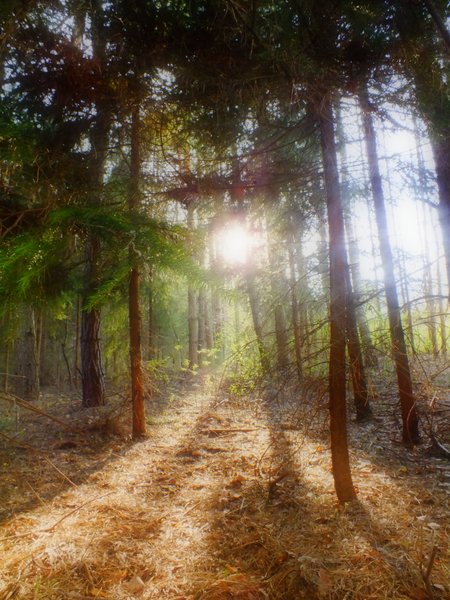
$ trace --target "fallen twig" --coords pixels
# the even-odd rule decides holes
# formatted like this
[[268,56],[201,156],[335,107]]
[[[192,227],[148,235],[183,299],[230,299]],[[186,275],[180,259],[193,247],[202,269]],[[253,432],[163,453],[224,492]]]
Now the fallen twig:
[[426,571],[423,575],[424,582],[428,593],[431,598],[433,597],[433,592],[431,587],[430,580],[432,570],[435,559],[438,551],[438,547],[434,546],[430,555]]
[[203,429],[202,428],[201,433],[212,433],[219,434],[224,433],[251,432],[257,431],[261,429],[262,428],[206,428],[208,429]]
[[19,397],[14,394],[10,393],[0,392],[0,396],[10,402],[37,414],[45,417],[56,422],[64,427],[69,430],[78,432],[85,433],[82,429],[74,426],[55,416],[50,414]]
[[17,539],[25,537],[32,535],[43,533],[50,533],[54,531],[58,525],[72,515],[93,502],[101,499],[116,493],[115,490],[88,500],[64,515],[58,520],[54,524],[47,528],[34,531],[29,531],[22,534],[16,535],[7,536],[0,539],[0,543],[11,539]]
[[116,493],[114,490],[105,494],[91,499],[83,503],[66,514],[57,521],[50,527],[39,531],[40,533],[53,532],[56,527],[63,521],[86,506],[86,505],[90,504],[95,501],[111,495]]

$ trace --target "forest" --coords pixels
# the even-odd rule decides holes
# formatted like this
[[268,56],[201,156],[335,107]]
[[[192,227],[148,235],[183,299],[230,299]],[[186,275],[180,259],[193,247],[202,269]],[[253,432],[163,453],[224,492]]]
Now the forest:
[[449,508],[450,464],[450,3],[440,0],[0,0],[0,600],[168,599],[177,600],[443,600],[450,597]]

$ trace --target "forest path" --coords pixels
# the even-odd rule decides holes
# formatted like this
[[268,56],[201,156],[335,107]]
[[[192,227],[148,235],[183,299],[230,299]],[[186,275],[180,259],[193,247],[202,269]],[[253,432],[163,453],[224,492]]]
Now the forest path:
[[405,470],[397,474],[360,457],[354,472],[362,503],[344,510],[337,508],[329,467],[329,451],[319,435],[307,440],[292,425],[279,419],[280,411],[275,402],[219,400],[199,383],[190,391],[173,398],[164,411],[150,418],[149,438],[113,453],[111,460],[92,473],[78,487],[73,486],[40,507],[7,520],[0,531],[0,546],[3,556],[0,580],[0,599],[14,598],[51,600],[107,598],[112,600],[139,599],[229,599],[298,598],[407,599],[424,600],[428,597],[420,573],[420,562],[435,544],[440,549],[434,565],[435,598],[445,596],[445,510],[416,488],[413,479],[405,481]]

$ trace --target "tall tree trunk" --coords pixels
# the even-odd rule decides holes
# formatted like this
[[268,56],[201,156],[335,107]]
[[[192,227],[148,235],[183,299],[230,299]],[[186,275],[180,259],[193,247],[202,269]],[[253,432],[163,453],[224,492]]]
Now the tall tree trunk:
[[155,327],[154,304],[153,281],[153,275],[151,267],[150,270],[149,276],[148,303],[148,324],[147,328],[148,342],[148,349],[147,354],[148,360],[152,360],[156,358],[156,332]]
[[372,412],[369,399],[369,394],[365,369],[358,331],[354,299],[349,270],[348,269],[346,275],[347,297],[347,344],[350,363],[350,368],[357,421],[363,421],[368,419],[372,416]]
[[[101,319],[99,307],[90,308],[89,303],[92,293],[97,289],[100,275],[99,271],[100,243],[96,234],[90,231],[85,243],[85,261],[84,288],[82,297],[80,349],[81,358],[82,406],[87,407],[103,405],[105,401],[105,391],[104,374],[101,359],[100,332],[100,323]],[[99,100],[96,105],[96,115],[90,139],[91,147],[91,158],[90,162],[92,177],[91,205],[101,204],[105,161],[107,156],[109,131],[111,116],[111,108],[105,104],[105,100]],[[105,47],[103,15],[103,9],[99,0],[94,1],[92,7],[92,43],[94,59],[101,67],[105,64]]]
[[203,362],[206,346],[206,340],[205,317],[205,309],[206,299],[205,290],[201,289],[198,293],[198,361],[199,367],[203,366]]
[[75,309],[75,331],[73,357],[74,357],[73,370],[74,374],[73,379],[75,388],[79,387],[78,386],[79,374],[79,362],[80,340],[80,322],[81,302],[80,297],[81,296],[77,295]]
[[296,363],[296,368],[299,381],[301,381],[303,376],[302,351],[302,338],[299,306],[297,294],[297,282],[295,266],[295,234],[293,229],[291,234],[292,238],[288,242],[289,269],[290,275],[291,314],[294,342],[295,357]]
[[268,239],[268,253],[270,268],[270,279],[272,296],[274,308],[275,338],[277,355],[277,365],[279,370],[283,372],[289,367],[289,353],[287,329],[284,308],[281,300],[282,298],[283,286],[281,281],[284,265],[281,259],[281,253],[277,253],[277,241],[273,239],[276,234],[272,232],[272,239]]
[[347,438],[346,383],[345,353],[346,343],[346,275],[348,267],[346,256],[344,223],[338,176],[336,146],[333,125],[334,121],[331,100],[326,95],[317,106],[317,118],[319,126],[322,151],[325,187],[328,216],[330,269],[330,348],[329,371],[329,400],[331,447],[334,483],[338,499],[342,503],[350,501],[356,497],[351,475]]
[[259,298],[255,282],[255,277],[253,273],[246,273],[246,283],[250,306],[252,319],[261,366],[263,372],[267,374],[270,370],[270,364],[268,355],[264,345],[263,334],[263,330],[260,313],[259,302]]
[[[133,439],[143,436],[146,431],[145,412],[141,342],[140,281],[140,272],[138,264],[138,253],[131,243],[129,253],[129,257],[131,268],[129,283],[129,327],[132,415],[132,435]],[[131,136],[130,179],[129,200],[129,210],[135,212],[139,211],[140,201],[139,183],[141,166],[140,147],[140,114],[139,93],[136,98],[132,111]]]
[[436,168],[436,173],[439,196],[440,199],[438,209],[443,241],[446,264],[448,292],[448,298],[450,303],[450,162],[449,158],[450,154],[450,138],[444,139],[433,136],[431,142]]
[[81,315],[80,349],[81,361],[82,401],[83,407],[90,407],[104,405],[105,401],[104,375],[101,358],[100,339],[100,311],[96,309],[82,310]]
[[[369,400],[368,388],[362,351],[358,328],[358,315],[355,305],[355,296],[352,284],[350,266],[346,271],[346,279],[347,295],[346,299],[347,321],[347,343],[354,400],[357,421],[362,421],[371,417],[372,413]],[[359,276],[359,257],[355,251],[356,239],[352,234],[352,226],[350,213],[352,201],[350,193],[349,178],[347,168],[348,162],[341,114],[338,106],[336,113],[336,131],[339,143],[339,150],[342,166],[342,177],[341,190],[344,224],[344,233],[347,240],[349,250],[346,256],[347,263],[351,250],[354,262],[354,269]],[[364,316],[361,320],[364,324],[362,328],[370,339]]]
[[348,246],[348,250],[351,286],[353,291],[352,296],[355,309],[355,316],[362,343],[362,349],[365,365],[372,367],[376,367],[378,363],[375,347],[373,343],[371,334],[364,309],[360,304],[362,297],[362,293],[361,274],[359,260],[360,255],[359,246],[355,235],[353,226],[350,215],[346,213],[344,215],[346,235]]
[[298,231],[298,240],[294,245],[294,252],[295,262],[298,274],[298,283],[297,294],[300,298],[299,305],[299,333],[303,348],[302,355],[303,364],[311,352],[311,339],[309,323],[309,317],[307,304],[308,278],[307,270],[302,245],[304,228],[302,223]]
[[22,323],[23,323],[21,339],[19,344],[17,344],[17,356],[16,361],[19,378],[17,384],[20,396],[27,400],[34,401],[39,399],[40,391],[40,334],[38,313],[35,308],[25,307],[23,311]]
[[[191,284],[188,287],[188,335],[189,357],[189,368],[194,369],[199,363],[198,349],[199,329],[198,300],[198,293]],[[192,203],[190,203],[187,208],[187,223],[189,234],[192,238],[194,235],[195,224],[194,213],[194,207]]]
[[392,252],[389,237],[388,227],[382,182],[379,168],[375,132],[366,82],[360,87],[359,98],[362,114],[368,164],[377,225],[384,276],[384,281],[393,357],[395,363],[401,407],[403,431],[402,436],[404,443],[415,443],[419,442],[418,420],[412,386],[412,382],[399,304],[395,278]]

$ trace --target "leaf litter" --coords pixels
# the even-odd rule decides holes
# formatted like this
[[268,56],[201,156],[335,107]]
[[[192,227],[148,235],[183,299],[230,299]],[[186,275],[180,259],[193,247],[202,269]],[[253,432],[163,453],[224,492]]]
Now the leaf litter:
[[[46,456],[6,445],[0,449],[3,479],[0,542],[2,560],[0,576],[0,599],[78,600],[100,598],[119,600],[165,598],[173,600],[282,599],[424,600],[449,598],[448,509],[448,464],[443,459],[393,446],[379,419],[362,426],[351,424],[352,465],[359,502],[339,508],[334,495],[327,435],[326,411],[306,404],[299,410],[298,398],[288,390],[274,399],[232,399],[211,394],[199,385],[190,390],[176,389],[178,397],[151,422],[147,439],[134,445],[126,438],[126,422],[104,435],[98,427],[87,440],[78,431],[61,433],[53,423],[44,428],[36,415],[27,425],[27,442],[47,451]],[[62,404],[55,398],[49,400],[52,409]]]

